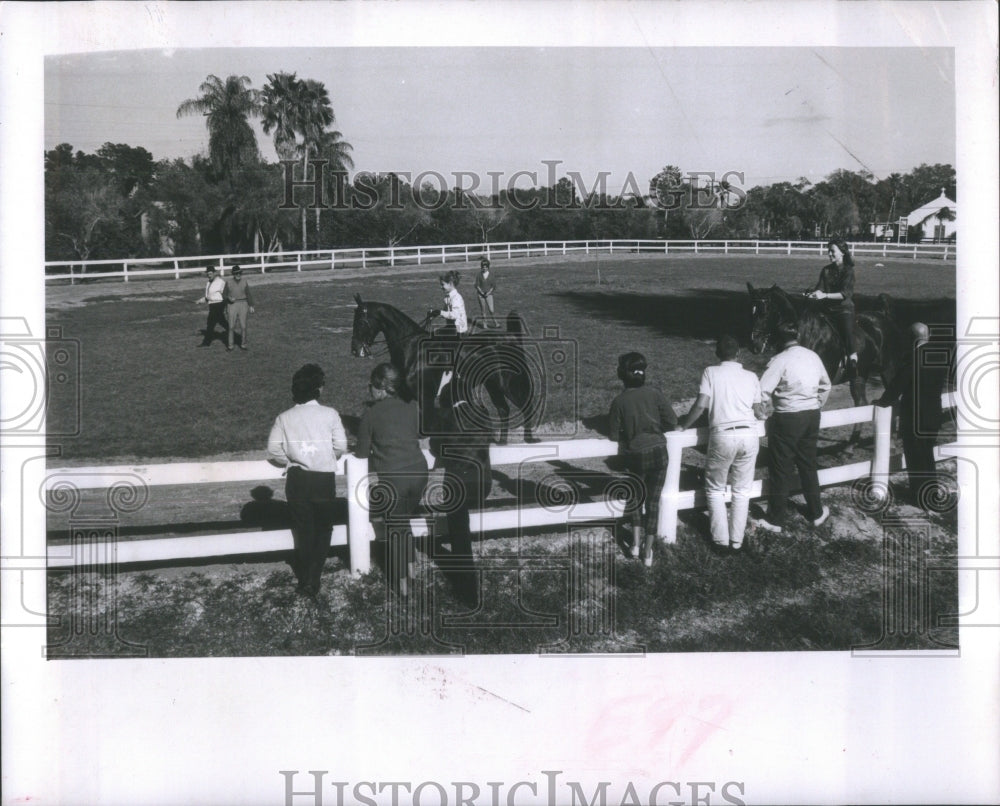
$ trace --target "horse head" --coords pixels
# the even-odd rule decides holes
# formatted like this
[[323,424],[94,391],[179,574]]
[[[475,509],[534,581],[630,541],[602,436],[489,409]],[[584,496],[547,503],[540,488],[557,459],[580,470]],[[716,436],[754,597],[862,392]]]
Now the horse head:
[[748,281],[747,286],[750,295],[752,320],[751,333],[751,350],[753,354],[760,354],[767,348],[768,344],[776,341],[776,332],[779,325],[787,321],[797,321],[796,313],[788,296],[776,285],[764,290],[756,289]]
[[374,314],[370,304],[363,301],[359,294],[354,294],[357,305],[354,316],[351,344],[351,354],[356,357],[372,357],[372,346],[377,336],[382,330],[382,325]]

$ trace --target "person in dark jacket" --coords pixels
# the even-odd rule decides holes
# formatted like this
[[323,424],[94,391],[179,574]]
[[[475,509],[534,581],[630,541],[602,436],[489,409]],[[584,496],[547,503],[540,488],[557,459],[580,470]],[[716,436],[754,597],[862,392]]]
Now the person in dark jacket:
[[927,510],[940,489],[934,453],[934,449],[942,420],[941,396],[950,373],[951,353],[947,348],[929,341],[929,328],[918,321],[909,328],[914,344],[907,354],[902,367],[875,405],[884,407],[899,403],[899,429],[905,457],[911,495],[917,505]]
[[[629,502],[633,528],[632,556],[638,557],[642,546],[644,563],[647,567],[652,565],[652,548],[658,525],[659,501],[666,477],[667,455],[665,432],[673,430],[677,423],[677,418],[670,403],[659,390],[645,385],[647,364],[646,358],[639,352],[630,352],[619,356],[617,375],[626,388],[612,402],[609,412],[609,437],[617,441],[628,472],[641,492]],[[643,545],[643,504],[645,504],[645,541]]]
[[474,564],[470,523],[470,510],[481,510],[492,486],[490,451],[492,432],[488,412],[459,393],[452,400],[452,389],[457,387],[451,384],[441,395],[441,433],[431,438],[430,448],[437,461],[436,466],[443,469],[445,496],[450,503],[445,512],[446,529],[451,545],[450,555],[439,556],[438,565],[450,579],[457,597],[465,606],[475,610],[479,605],[480,595],[479,575]]
[[824,309],[837,330],[844,348],[846,370],[851,378],[856,377],[858,357],[854,331],[855,308],[853,298],[855,280],[854,261],[848,244],[842,239],[833,239],[826,245],[830,262],[821,271],[817,284],[807,293],[810,298],[824,301]]
[[415,401],[405,402],[399,397],[403,382],[401,373],[392,364],[382,363],[371,372],[369,388],[373,404],[364,412],[359,425],[355,455],[369,460],[369,470],[378,475],[378,487],[371,491],[371,512],[377,533],[384,528],[386,543],[386,575],[390,586],[403,600],[408,597],[415,574],[415,553],[410,520],[417,515],[428,478],[427,463],[419,444],[420,435],[418,410]]

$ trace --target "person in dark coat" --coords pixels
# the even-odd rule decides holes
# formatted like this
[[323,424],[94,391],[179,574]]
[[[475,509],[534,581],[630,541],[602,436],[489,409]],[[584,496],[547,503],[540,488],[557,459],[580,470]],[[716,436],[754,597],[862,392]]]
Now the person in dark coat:
[[916,322],[909,328],[914,344],[907,354],[900,370],[874,405],[885,407],[899,403],[899,430],[903,445],[911,495],[917,505],[926,508],[933,496],[928,497],[923,491],[939,488],[939,480],[934,454],[934,449],[942,420],[941,396],[949,376],[951,359],[950,351],[929,341],[929,329],[924,323]]
[[381,490],[373,490],[371,503],[373,523],[378,533],[383,527],[386,540],[386,575],[390,586],[403,600],[408,597],[415,574],[415,552],[410,520],[418,514],[428,478],[427,462],[419,444],[420,434],[417,403],[400,399],[403,382],[402,374],[392,364],[382,363],[371,372],[369,388],[373,404],[364,413],[359,423],[355,456],[369,459],[369,471],[376,473]]
[[855,308],[853,297],[855,280],[855,263],[848,244],[842,239],[835,239],[826,244],[830,262],[821,271],[817,284],[808,294],[811,298],[823,301],[823,307],[838,332],[844,349],[845,367],[850,378],[856,378],[858,357],[854,330]]
[[445,512],[446,531],[451,544],[451,554],[438,556],[438,565],[450,580],[457,597],[465,606],[475,610],[479,605],[480,597],[479,575],[474,563],[470,522],[470,510],[481,510],[492,486],[490,451],[492,429],[487,410],[468,400],[459,391],[452,400],[453,383],[441,395],[441,431],[430,440],[430,450],[437,460],[436,466],[443,469],[445,494],[450,503]]
[[[657,532],[660,496],[666,479],[667,455],[665,432],[673,430],[678,421],[670,403],[659,389],[646,386],[647,360],[640,352],[630,352],[620,356],[617,373],[625,388],[612,402],[609,412],[609,437],[619,443],[619,453],[624,459],[627,471],[641,492],[630,500],[629,505],[633,528],[632,557],[638,557],[642,546],[644,564],[649,568],[653,560],[653,541]],[[643,543],[643,505],[645,503],[645,542]]]

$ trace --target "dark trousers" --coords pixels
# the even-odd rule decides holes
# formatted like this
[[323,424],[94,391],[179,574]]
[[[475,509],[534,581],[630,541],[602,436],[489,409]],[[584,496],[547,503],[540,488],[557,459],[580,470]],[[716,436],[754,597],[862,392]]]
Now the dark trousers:
[[787,506],[787,499],[797,471],[801,487],[806,503],[807,516],[811,521],[819,518],[822,513],[822,508],[817,469],[817,443],[820,420],[820,410],[814,409],[800,412],[775,412],[769,420],[767,428],[769,455],[769,505],[767,521],[779,526],[784,524]]
[[845,355],[849,355],[857,351],[854,332],[855,316],[855,310],[853,306],[839,307],[829,310],[829,315],[836,327],[843,343]]
[[335,473],[309,471],[293,465],[288,471],[286,479],[286,492],[294,544],[293,570],[301,587],[310,589],[315,593],[319,589],[322,572],[330,546],[334,516],[335,488]]
[[[631,496],[626,509],[631,515],[633,524],[637,526],[644,524],[647,534],[656,534],[658,527],[659,502],[665,481],[668,455],[665,445],[659,445],[639,451],[624,454],[626,469],[637,487],[637,495]],[[645,503],[645,518],[641,517]]]
[[386,577],[394,587],[408,575],[408,565],[416,559],[410,520],[418,514],[428,477],[426,466],[406,471],[378,473],[378,484],[382,491],[373,490],[370,496],[372,514],[377,533],[382,530],[386,541]]
[[921,489],[926,485],[935,485],[938,481],[934,450],[936,438],[925,433],[919,434],[915,414],[904,409],[900,414],[900,429],[911,495],[919,501]]
[[492,480],[489,470],[472,461],[466,462],[451,460],[445,466],[444,486],[448,490],[456,490],[459,494],[458,505],[445,514],[446,526],[451,546],[451,553],[437,557],[437,563],[462,602],[472,607],[478,606],[480,596],[479,575],[475,567],[469,518],[471,509],[480,510],[490,491]]
[[220,302],[216,303],[209,303],[208,308],[208,316],[203,344],[209,344],[214,337],[216,323],[222,327],[224,337],[228,331],[228,324],[225,313],[226,302]]

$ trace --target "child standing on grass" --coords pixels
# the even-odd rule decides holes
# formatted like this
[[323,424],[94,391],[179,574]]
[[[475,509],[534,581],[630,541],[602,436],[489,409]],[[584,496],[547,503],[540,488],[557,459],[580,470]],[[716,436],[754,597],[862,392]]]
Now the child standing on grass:
[[[673,429],[678,421],[670,403],[658,389],[645,386],[647,362],[642,353],[630,352],[619,356],[617,373],[625,388],[612,402],[609,413],[609,426],[610,438],[618,442],[620,455],[624,458],[627,471],[635,485],[637,492],[628,503],[627,511],[631,514],[633,539],[631,549],[633,558],[639,556],[641,546],[645,566],[652,566],[653,539],[657,532],[659,500],[665,481],[667,462],[665,432]],[[643,544],[643,507],[645,503],[645,540]]]
[[495,278],[492,273],[489,259],[483,255],[480,261],[480,273],[476,276],[475,286],[480,307],[484,326],[486,322],[487,310],[489,314],[489,327],[494,328],[498,327],[494,312],[495,311],[493,295],[496,289]]

